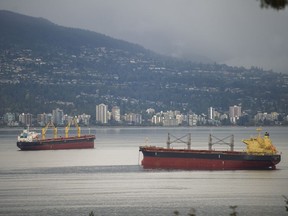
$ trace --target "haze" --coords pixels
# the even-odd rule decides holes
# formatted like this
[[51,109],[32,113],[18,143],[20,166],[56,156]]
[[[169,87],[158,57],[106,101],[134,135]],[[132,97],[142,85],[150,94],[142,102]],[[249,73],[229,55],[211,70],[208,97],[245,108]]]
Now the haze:
[[108,35],[112,37],[139,44],[147,48],[162,54],[189,59],[198,62],[212,62],[223,63],[233,66],[243,66],[248,68],[254,66],[273,71],[288,73],[288,10],[261,9],[259,0],[242,1],[238,0],[222,0],[212,1],[190,0],[147,0],[143,1],[137,0],[83,0],[79,1],[73,0],[0,0],[0,10],[7,10],[36,17],[42,17],[60,25],[90,30]]

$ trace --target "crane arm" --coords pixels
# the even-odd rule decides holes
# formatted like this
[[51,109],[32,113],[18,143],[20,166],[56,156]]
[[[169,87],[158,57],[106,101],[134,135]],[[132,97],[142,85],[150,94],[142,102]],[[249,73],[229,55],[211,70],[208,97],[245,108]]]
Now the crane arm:
[[77,136],[80,137],[81,135],[81,129],[78,123],[77,124],[77,120],[78,119],[74,118],[74,123],[77,128]]
[[48,122],[48,124],[43,128],[42,129],[42,139],[45,139],[46,137],[46,133],[48,129],[50,126],[54,128],[54,138],[57,138],[58,130],[57,132],[57,127],[54,127],[56,126],[52,123],[54,122]]
[[70,123],[71,123],[70,120],[65,128],[65,136],[67,139],[69,135]]
[[72,120],[68,122],[67,126],[65,128],[65,137],[68,138],[69,136],[69,132],[71,123],[73,123],[77,129],[77,136],[80,137],[81,135],[81,129],[77,122],[77,118],[73,118]]

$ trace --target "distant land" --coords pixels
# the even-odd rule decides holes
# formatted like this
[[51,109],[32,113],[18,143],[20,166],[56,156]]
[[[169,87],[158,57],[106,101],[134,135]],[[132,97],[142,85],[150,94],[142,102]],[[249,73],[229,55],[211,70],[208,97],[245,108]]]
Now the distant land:
[[160,55],[135,44],[90,31],[60,26],[42,18],[37,18],[1,10],[0,15],[0,63],[0,116],[7,112],[28,112],[34,114],[48,112],[56,108],[61,108],[71,115],[85,113],[95,116],[95,105],[105,102],[109,107],[119,106],[122,112],[135,112],[140,113],[151,107],[157,111],[176,110],[183,112],[207,113],[208,107],[212,107],[221,112],[227,111],[229,106],[241,105],[243,111],[254,116],[258,112],[269,112],[288,113],[288,75],[264,70],[257,68],[232,67],[224,64],[202,64]]

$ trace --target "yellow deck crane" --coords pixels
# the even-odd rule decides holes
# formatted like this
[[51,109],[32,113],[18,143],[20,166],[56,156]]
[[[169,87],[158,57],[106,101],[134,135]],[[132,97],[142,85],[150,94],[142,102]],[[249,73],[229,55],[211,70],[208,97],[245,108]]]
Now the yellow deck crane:
[[46,133],[49,127],[53,127],[54,133],[54,138],[57,138],[58,134],[57,127],[56,128],[52,121],[51,122],[47,122],[49,123],[43,128],[42,129],[42,139],[46,139]]
[[74,124],[77,128],[77,136],[80,137],[81,135],[81,129],[77,122],[77,118],[73,118],[72,120],[68,122],[67,126],[65,128],[65,137],[68,138],[69,136],[69,131],[71,123],[75,123]]

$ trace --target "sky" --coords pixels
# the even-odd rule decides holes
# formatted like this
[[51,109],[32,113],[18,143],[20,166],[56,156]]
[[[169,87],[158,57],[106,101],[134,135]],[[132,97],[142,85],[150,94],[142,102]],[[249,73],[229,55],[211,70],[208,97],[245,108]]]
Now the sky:
[[56,24],[68,27],[74,27],[93,31],[140,45],[161,54],[189,59],[195,61],[215,62],[232,66],[243,66],[247,68],[253,66],[277,72],[288,73],[288,7],[284,10],[264,9],[260,8],[260,0],[132,0],[0,0],[0,10],[7,10],[31,16],[45,18]]

